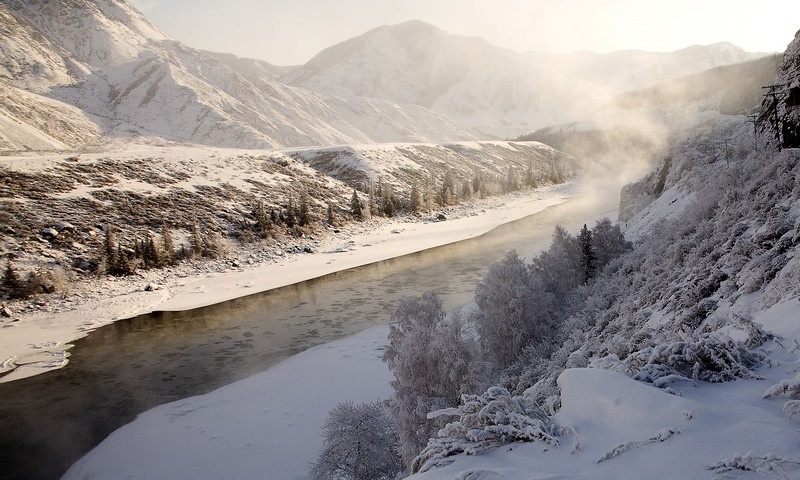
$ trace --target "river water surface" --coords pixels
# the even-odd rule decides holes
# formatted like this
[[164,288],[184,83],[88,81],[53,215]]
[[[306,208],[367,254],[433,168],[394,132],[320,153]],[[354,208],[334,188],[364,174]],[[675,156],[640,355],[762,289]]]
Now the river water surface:
[[561,224],[574,234],[583,223],[593,224],[595,218],[615,207],[573,200],[534,215],[499,227],[480,237],[381,262],[203,308],[180,312],[158,312],[115,322],[74,342],[69,363],[64,368],[37,376],[0,384],[0,479],[57,479],[76,461],[116,429],[134,419],[137,414],[158,405],[207,392],[266,369],[284,359],[309,347],[349,335],[374,325],[387,323],[398,299],[434,290],[441,296],[447,309],[469,302],[477,285],[491,265],[513,249],[526,258],[549,245],[554,225]]

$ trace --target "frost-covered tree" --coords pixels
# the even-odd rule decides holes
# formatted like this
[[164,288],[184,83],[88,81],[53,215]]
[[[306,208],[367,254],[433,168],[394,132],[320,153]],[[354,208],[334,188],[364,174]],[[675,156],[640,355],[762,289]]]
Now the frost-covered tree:
[[477,196],[483,196],[485,192],[485,183],[483,177],[481,173],[476,171],[472,178],[472,186],[473,194]]
[[598,271],[603,269],[612,260],[619,257],[626,252],[633,248],[631,242],[627,241],[619,225],[613,225],[610,219],[604,217],[596,222],[595,226],[591,230],[593,250],[596,257],[596,266]]
[[461,406],[430,413],[434,417],[439,416],[458,417],[438,432],[436,438],[430,440],[427,446],[412,463],[411,468],[413,472],[424,472],[441,465],[448,464],[447,457],[458,454],[476,455],[508,443],[541,441],[556,447],[560,445],[557,436],[561,433],[561,429],[553,423],[529,396],[513,396],[505,388],[494,386],[481,395],[463,395]]
[[284,217],[284,221],[285,225],[291,229],[297,225],[298,221],[298,213],[295,206],[293,198],[289,197]]
[[375,183],[370,183],[368,190],[368,209],[369,217],[377,216],[379,209],[377,203],[375,187]]
[[398,440],[396,427],[384,402],[376,402],[357,404],[350,402],[342,402],[329,412],[323,427],[324,444],[323,449],[311,470],[311,477],[315,480],[391,480],[403,469],[403,463],[397,450]]
[[468,392],[471,387],[480,383],[477,378],[483,365],[476,361],[478,348],[474,337],[465,332],[466,325],[459,314],[446,315],[439,297],[433,292],[426,292],[422,297],[402,298],[392,316],[388,345],[384,357],[395,377],[392,383],[394,390],[392,410],[398,424],[402,457],[409,464],[442,425],[439,421],[427,419],[428,412],[457,405],[461,394]]
[[439,203],[444,206],[455,204],[457,201],[457,195],[456,180],[454,172],[451,170],[447,170],[443,178],[441,188],[439,192]]
[[273,218],[267,213],[265,205],[262,201],[258,201],[253,209],[253,215],[255,218],[256,222],[253,228],[257,236],[264,239],[270,236],[274,226]]
[[309,197],[308,192],[304,189],[301,194],[300,200],[300,204],[298,210],[298,225],[303,226],[309,225],[312,221],[310,210],[309,201]]
[[196,216],[193,216],[192,226],[191,231],[190,237],[191,253],[192,257],[197,258],[204,256],[204,236],[200,228],[199,222]]
[[543,340],[550,333],[550,298],[531,274],[529,268],[524,261],[515,251],[511,251],[501,261],[491,265],[487,274],[476,288],[475,299],[478,309],[474,314],[480,338],[483,354],[496,368],[503,369],[518,359],[525,347],[531,343]]
[[426,180],[424,197],[425,207],[428,213],[432,211],[437,204],[436,193],[434,183],[434,178],[435,178],[433,170],[430,170]]
[[519,190],[520,186],[519,178],[517,173],[513,166],[509,166],[509,167],[505,181],[503,183],[504,191],[509,192]]
[[524,181],[526,186],[530,188],[536,188],[537,186],[536,176],[534,172],[532,162],[529,162],[526,170],[525,177]]
[[532,273],[539,279],[546,291],[558,298],[563,298],[571,291],[582,283],[582,278],[580,261],[581,255],[579,242],[560,225],[557,225],[554,230],[553,239],[549,248],[533,259],[531,266]]
[[336,217],[332,203],[328,202],[326,206],[326,220],[329,226],[338,226],[338,221]]

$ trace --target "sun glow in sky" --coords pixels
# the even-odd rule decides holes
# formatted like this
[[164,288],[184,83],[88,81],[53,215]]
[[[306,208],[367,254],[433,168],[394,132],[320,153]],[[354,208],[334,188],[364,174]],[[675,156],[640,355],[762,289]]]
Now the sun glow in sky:
[[481,37],[495,45],[521,51],[566,52],[580,50],[600,52],[628,49],[656,51],[672,51],[693,45],[728,41],[750,51],[783,51],[800,27],[800,0],[418,0],[129,0],[154,24],[172,37],[192,47],[261,59],[277,65],[303,64],[323,49],[382,25],[395,24],[414,19],[430,23],[452,34]]

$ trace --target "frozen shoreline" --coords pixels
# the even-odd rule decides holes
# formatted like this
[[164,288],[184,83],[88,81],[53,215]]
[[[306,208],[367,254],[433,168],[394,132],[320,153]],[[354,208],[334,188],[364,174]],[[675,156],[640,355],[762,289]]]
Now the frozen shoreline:
[[12,381],[63,367],[68,362],[70,343],[98,328],[118,320],[156,311],[172,311],[193,309],[297,283],[340,271],[480,236],[498,226],[526,217],[563,202],[575,194],[575,184],[566,184],[476,201],[448,209],[448,221],[414,218],[378,219],[364,223],[351,223],[339,232],[317,240],[315,253],[286,255],[278,261],[261,261],[243,248],[222,261],[186,263],[170,269],[145,271],[131,277],[119,278],[110,277],[81,282],[62,295],[50,297],[47,304],[34,304],[0,324],[0,375],[0,382]]

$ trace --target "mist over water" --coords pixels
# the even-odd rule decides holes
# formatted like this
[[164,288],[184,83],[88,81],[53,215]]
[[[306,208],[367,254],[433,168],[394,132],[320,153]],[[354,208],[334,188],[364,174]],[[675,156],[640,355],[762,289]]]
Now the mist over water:
[[575,199],[521,220],[500,227],[478,238],[338,273],[275,290],[185,312],[163,312],[122,320],[97,330],[75,342],[69,364],[61,370],[0,385],[0,451],[4,454],[1,478],[54,479],[115,429],[134,419],[137,414],[158,405],[207,392],[266,369],[284,359],[307,348],[349,335],[374,325],[387,323],[398,299],[435,289],[449,309],[467,303],[491,263],[499,260],[512,248],[527,257],[549,245],[554,225],[560,223],[572,231],[614,209],[616,204]]

